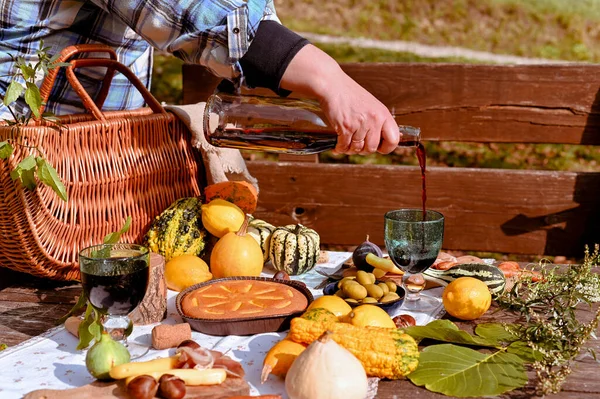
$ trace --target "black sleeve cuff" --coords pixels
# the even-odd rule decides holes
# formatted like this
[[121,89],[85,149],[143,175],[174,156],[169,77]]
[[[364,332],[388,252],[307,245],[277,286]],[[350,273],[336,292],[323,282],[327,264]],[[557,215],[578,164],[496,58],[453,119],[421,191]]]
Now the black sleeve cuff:
[[245,77],[246,83],[250,87],[263,87],[271,89],[276,93],[283,96],[287,95],[291,92],[279,88],[281,79],[290,62],[298,52],[302,48],[310,42],[275,21],[266,20],[261,22],[257,30],[256,35],[245,55],[239,60]]

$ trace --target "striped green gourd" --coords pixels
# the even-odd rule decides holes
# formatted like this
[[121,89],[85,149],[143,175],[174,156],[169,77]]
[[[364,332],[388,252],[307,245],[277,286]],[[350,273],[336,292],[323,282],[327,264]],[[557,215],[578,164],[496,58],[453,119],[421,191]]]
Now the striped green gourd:
[[259,219],[252,219],[249,223],[247,230],[247,233],[255,239],[261,248],[263,255],[263,261],[267,262],[269,258],[269,252],[271,236],[276,227],[263,220]]
[[472,277],[480,280],[488,286],[493,296],[501,293],[505,290],[506,282],[505,277],[502,271],[497,267],[492,265],[471,263],[469,264],[459,264],[454,266],[447,270],[438,270],[430,268],[422,273],[425,279],[439,284],[445,286],[460,277]]
[[269,256],[274,268],[277,270],[285,271],[288,275],[297,275],[305,273],[313,268],[316,264],[319,256],[320,242],[320,238],[317,232],[300,224],[277,227],[273,232],[271,238]]
[[201,207],[202,203],[200,198],[191,197],[178,199],[157,217],[153,221],[145,236],[145,244],[151,251],[163,255],[167,261],[176,256],[187,254],[201,256],[206,244],[206,237],[207,233],[202,224],[201,215]]

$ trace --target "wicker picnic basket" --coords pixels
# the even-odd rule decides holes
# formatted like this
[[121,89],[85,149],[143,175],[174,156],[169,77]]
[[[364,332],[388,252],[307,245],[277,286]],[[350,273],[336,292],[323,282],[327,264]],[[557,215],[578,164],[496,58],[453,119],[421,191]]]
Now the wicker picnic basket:
[[[132,217],[131,229],[122,239],[129,242],[140,242],[152,219],[178,198],[200,195],[204,180],[201,156],[191,145],[189,129],[176,117],[167,112],[128,68],[116,61],[116,54],[111,48],[100,45],[77,45],[62,50],[59,62],[72,61],[65,70],[68,81],[78,94],[89,113],[60,117],[62,125],[60,129],[41,122],[21,127],[20,132],[14,127],[0,125],[0,142],[11,139],[16,150],[9,160],[0,160],[0,266],[50,279],[63,280],[79,280],[77,256],[79,249],[101,242],[106,234],[120,229],[128,216]],[[54,166],[66,187],[69,201],[62,201],[49,187],[39,184],[35,190],[28,190],[10,178],[10,172],[24,157],[35,153],[34,147],[40,148],[49,162]],[[131,111],[100,112],[115,71],[124,74],[142,94],[149,107]],[[106,76],[94,103],[75,76],[74,67],[106,67]],[[52,69],[41,86],[42,97],[47,100],[58,72]],[[76,54],[107,53],[110,58],[73,58]]]

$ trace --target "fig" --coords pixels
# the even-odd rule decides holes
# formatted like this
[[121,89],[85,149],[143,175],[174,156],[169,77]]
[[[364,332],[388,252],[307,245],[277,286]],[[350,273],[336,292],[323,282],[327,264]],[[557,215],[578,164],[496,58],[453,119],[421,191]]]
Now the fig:
[[366,258],[367,254],[371,253],[379,257],[383,257],[383,253],[380,247],[373,243],[369,241],[369,236],[367,235],[365,241],[358,246],[354,251],[352,255],[352,260],[354,264],[358,269],[363,270],[367,272],[373,272],[374,267],[370,265],[366,262]]
[[130,355],[126,347],[122,344],[113,340],[107,332],[103,332],[99,341],[94,344],[88,351],[86,357],[86,366],[91,375],[99,380],[111,380],[109,373],[112,367],[129,362],[130,360]]

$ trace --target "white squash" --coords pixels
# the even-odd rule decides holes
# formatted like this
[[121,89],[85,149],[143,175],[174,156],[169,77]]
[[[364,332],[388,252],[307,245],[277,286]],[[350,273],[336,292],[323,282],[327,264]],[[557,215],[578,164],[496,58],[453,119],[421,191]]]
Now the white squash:
[[325,332],[321,337],[310,345],[295,359],[286,376],[285,383],[286,391],[290,399],[363,399],[367,396],[368,385],[366,373],[360,361],[350,352],[331,339],[331,332]]

